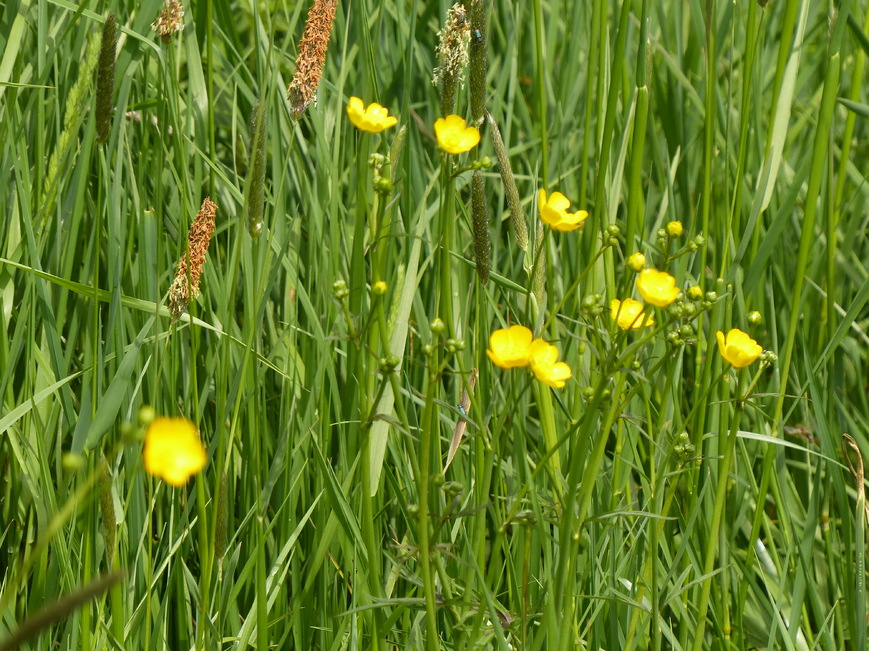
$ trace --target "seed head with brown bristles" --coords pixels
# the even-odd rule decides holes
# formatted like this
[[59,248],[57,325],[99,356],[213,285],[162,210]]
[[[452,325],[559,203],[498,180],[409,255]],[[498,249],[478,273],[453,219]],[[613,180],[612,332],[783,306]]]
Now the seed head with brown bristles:
[[288,99],[291,104],[291,117],[295,120],[299,120],[309,105],[316,102],[316,93],[322,74],[322,68],[325,62],[332,25],[336,14],[337,0],[314,0],[307,19],[299,49],[295,72],[288,89]]
[[166,0],[163,9],[156,20],[151,24],[151,28],[156,31],[163,41],[168,44],[174,34],[182,30],[184,26],[183,22],[184,10],[179,0]]
[[[169,290],[170,310],[173,321],[177,321],[187,308],[190,301],[196,298],[199,293],[200,280],[205,263],[207,250],[215,227],[215,218],[217,207],[209,198],[205,198],[200,209],[190,229],[188,239],[188,249],[180,258],[173,283]],[[188,274],[188,259],[190,264]]]

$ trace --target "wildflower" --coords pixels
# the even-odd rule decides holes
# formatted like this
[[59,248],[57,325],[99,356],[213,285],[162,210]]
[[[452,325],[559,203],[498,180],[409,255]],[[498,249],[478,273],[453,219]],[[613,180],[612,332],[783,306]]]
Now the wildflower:
[[644,301],[658,307],[666,307],[674,301],[681,291],[675,285],[675,278],[666,272],[657,271],[653,269],[645,269],[639,275],[636,282],[637,288]]
[[372,103],[366,108],[360,98],[356,97],[351,97],[347,106],[347,114],[352,124],[361,131],[372,133],[378,133],[397,124],[397,118],[388,115],[388,110],[384,107],[377,103]]
[[315,0],[308,15],[299,49],[295,72],[288,89],[288,99],[291,105],[291,118],[299,121],[309,105],[316,102],[316,93],[322,74],[322,68],[325,62],[332,26],[336,12],[337,0]]
[[[198,296],[201,275],[203,271],[207,251],[215,226],[215,216],[217,207],[210,199],[206,197],[190,229],[188,239],[188,250],[182,255],[177,267],[175,278],[169,291],[170,309],[173,321],[177,321],[186,309],[190,301]],[[188,253],[190,268],[188,278]]]
[[738,329],[732,329],[725,335],[720,330],[716,334],[720,353],[725,360],[738,369],[749,365],[755,361],[762,353],[762,347],[746,333]]
[[645,255],[639,252],[637,252],[628,257],[626,261],[626,266],[633,271],[639,273],[645,267],[646,259]]
[[375,282],[371,289],[372,293],[377,296],[384,296],[388,289],[388,286],[386,282],[382,280]]
[[529,349],[529,360],[532,371],[538,380],[554,388],[561,388],[565,386],[565,381],[572,376],[572,371],[566,363],[557,361],[558,349],[553,345],[541,339],[534,340]]
[[206,452],[200,440],[196,425],[184,418],[157,417],[148,427],[146,434],[143,454],[145,468],[148,473],[165,481],[173,486],[182,486],[193,475],[202,470],[206,461]]
[[538,203],[542,221],[555,230],[565,232],[572,231],[581,227],[582,223],[588,216],[588,211],[581,210],[568,214],[567,209],[570,205],[569,200],[559,192],[554,192],[547,198],[545,190],[541,189],[538,194]]
[[695,300],[699,300],[704,297],[704,292],[700,286],[694,285],[687,290],[687,294],[690,299]]
[[529,351],[533,337],[531,330],[523,326],[515,325],[507,329],[497,329],[490,336],[489,344],[490,348],[486,351],[488,356],[493,363],[503,369],[507,369],[527,366],[529,362]]
[[474,148],[480,142],[480,134],[477,128],[466,125],[466,121],[458,115],[450,115],[445,118],[439,118],[435,123],[434,128],[439,146],[449,154],[459,154],[467,152]]
[[163,9],[156,20],[155,19],[151,25],[152,30],[156,31],[164,43],[168,44],[174,34],[182,30],[184,26],[183,22],[184,10],[179,0],[166,0]]
[[683,224],[679,221],[670,221],[666,227],[666,231],[669,236],[674,237],[679,237],[684,233],[684,229]]
[[654,324],[654,314],[644,314],[644,307],[642,303],[630,298],[626,298],[623,302],[616,299],[612,300],[610,304],[610,308],[612,319],[617,322],[618,326],[624,330],[632,329],[637,330],[644,326],[649,326]]

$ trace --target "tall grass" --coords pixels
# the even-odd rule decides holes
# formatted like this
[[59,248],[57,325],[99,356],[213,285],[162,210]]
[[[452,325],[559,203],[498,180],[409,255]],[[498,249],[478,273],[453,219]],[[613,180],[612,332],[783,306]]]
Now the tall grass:
[[[23,0],[0,9],[0,161],[10,180],[0,186],[0,530],[0,650],[29,632],[24,649],[285,649],[866,648],[866,517],[861,456],[869,455],[867,169],[869,101],[863,75],[869,27],[865,3],[839,2],[522,2],[483,1],[486,74],[481,146],[453,157],[439,150],[432,129],[442,101],[431,81],[437,38],[450,2],[340,2],[316,105],[295,123],[286,96],[309,3],[200,1],[186,6],[185,28],[165,44],[150,28],[164,2]],[[205,470],[178,489],[146,474],[141,459],[141,407],[195,422],[209,453]],[[501,370],[486,355],[492,331],[521,324],[555,345],[574,375],[563,389],[551,389],[525,369]],[[610,300],[638,297],[626,258],[635,252],[674,276],[684,295],[670,308],[653,308],[655,325],[625,333],[610,318]],[[219,208],[198,299],[178,322],[170,320],[167,293],[198,207],[208,195]],[[107,128],[94,100],[100,35],[108,15],[116,15],[118,49]],[[537,190],[560,191],[590,215],[582,230],[561,233],[540,225]],[[720,356],[715,332],[743,329],[774,355],[738,371]],[[377,135],[356,131],[344,113],[350,95],[384,104],[400,125]],[[490,217],[491,266],[484,285],[475,270],[472,187]],[[521,204],[504,187],[491,132],[499,126]],[[455,457],[445,471],[447,452],[459,421],[468,423]],[[457,113],[470,119],[472,110],[467,83],[458,94]],[[685,225],[681,237],[666,233],[671,220]],[[530,237],[513,237],[520,218]]]

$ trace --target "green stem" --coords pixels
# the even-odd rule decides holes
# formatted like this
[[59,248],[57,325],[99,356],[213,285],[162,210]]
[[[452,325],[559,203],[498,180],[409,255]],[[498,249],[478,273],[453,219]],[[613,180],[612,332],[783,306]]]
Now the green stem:
[[724,450],[719,466],[714,505],[711,521],[703,570],[703,580],[697,612],[696,630],[694,638],[694,651],[700,651],[703,647],[706,618],[713,579],[711,575],[714,567],[722,517],[726,500],[727,487],[740,418],[743,408],[741,399],[736,406],[736,412],[733,416],[730,429],[725,441]]
[[439,641],[437,623],[436,596],[431,558],[430,539],[429,487],[430,477],[431,451],[436,425],[434,415],[434,402],[438,387],[439,377],[434,370],[437,361],[434,357],[429,360],[430,364],[422,422],[419,468],[417,480],[417,491],[419,499],[418,510],[419,564],[423,579],[426,613],[426,650],[431,651],[439,651]]

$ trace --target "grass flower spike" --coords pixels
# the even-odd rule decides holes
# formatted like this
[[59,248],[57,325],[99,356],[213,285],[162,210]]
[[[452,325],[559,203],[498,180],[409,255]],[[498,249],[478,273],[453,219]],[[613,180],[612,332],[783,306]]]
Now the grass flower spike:
[[531,330],[523,326],[515,325],[507,329],[500,329],[493,332],[490,336],[489,344],[490,348],[486,351],[488,356],[493,363],[503,369],[507,369],[527,366],[529,362],[529,354],[533,337]]
[[660,307],[667,307],[676,299],[680,292],[679,288],[675,284],[675,278],[668,273],[659,271],[652,269],[645,269],[639,275],[636,282],[637,289],[645,302]]
[[731,329],[726,335],[719,330],[716,334],[720,353],[724,359],[737,369],[745,367],[751,364],[758,359],[762,352],[762,347],[746,333],[738,329]]
[[158,417],[151,422],[146,432],[143,455],[145,468],[148,473],[165,481],[174,486],[183,486],[190,477],[202,470],[206,461],[206,452],[201,442],[196,426],[190,421],[184,418]]
[[294,76],[288,88],[288,97],[291,107],[291,118],[299,121],[309,105],[316,102],[316,93],[320,82],[329,44],[331,31],[337,7],[337,0],[314,0],[308,15],[299,47]]
[[554,192],[547,198],[545,190],[541,189],[538,194],[538,203],[542,221],[548,225],[554,230],[566,232],[575,230],[581,227],[583,222],[588,216],[588,212],[582,209],[573,213],[566,212],[571,203],[561,192]]
[[538,380],[554,388],[563,388],[566,382],[572,375],[572,371],[566,363],[557,361],[558,353],[557,347],[541,339],[532,341],[529,351],[529,360],[532,371]]
[[434,127],[438,143],[441,149],[450,154],[459,154],[467,152],[474,148],[480,142],[480,134],[477,128],[467,125],[465,119],[457,115],[450,115],[445,118],[439,118],[435,123]]
[[617,322],[618,326],[624,330],[632,329],[637,330],[645,326],[649,326],[654,324],[654,314],[644,314],[644,306],[641,302],[628,298],[623,301],[615,299],[611,301],[610,308],[612,319]]
[[351,97],[348,103],[346,111],[351,122],[358,130],[370,133],[378,133],[397,124],[397,118],[393,116],[389,116],[386,108],[377,103],[371,103],[368,107],[364,107],[363,101],[357,97]]
[[[175,278],[169,290],[170,310],[173,321],[177,321],[187,308],[190,301],[195,299],[199,293],[200,282],[204,267],[206,255],[215,226],[215,218],[217,207],[209,198],[205,198],[197,215],[190,228],[188,239],[189,250],[184,252],[179,261],[176,271]],[[190,269],[188,278],[188,253],[189,257]]]
[[182,30],[184,26],[183,22],[184,10],[179,0],[166,0],[164,4],[164,8],[160,13],[158,17],[151,25],[152,30],[156,31],[162,41],[166,44],[170,43],[173,35]]

